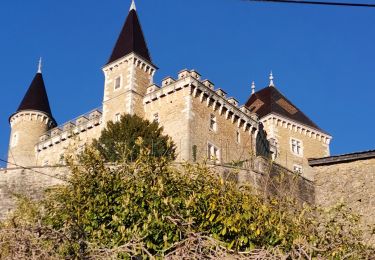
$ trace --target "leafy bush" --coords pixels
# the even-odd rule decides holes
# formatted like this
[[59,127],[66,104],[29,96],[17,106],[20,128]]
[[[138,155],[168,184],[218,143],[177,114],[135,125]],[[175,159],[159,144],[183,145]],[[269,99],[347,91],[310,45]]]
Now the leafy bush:
[[[239,259],[251,256],[274,259],[274,257],[311,259],[311,257],[363,259],[375,252],[362,243],[356,223],[358,219],[341,207],[326,211],[313,211],[311,207],[298,205],[290,199],[264,198],[249,186],[240,188],[234,183],[223,180],[213,171],[204,165],[171,166],[169,158],[152,156],[150,148],[144,147],[142,138],[138,138],[136,145],[141,148],[135,162],[129,162],[127,153],[114,164],[108,165],[96,148],[90,146],[76,159],[69,158],[71,174],[66,185],[52,188],[47,193],[45,199],[31,210],[19,210],[13,219],[17,226],[30,227],[32,238],[26,241],[38,241],[39,251],[47,250],[45,255],[56,253],[65,258],[88,258],[92,259],[125,258],[136,255],[148,258],[156,257],[187,258],[208,258],[234,256]],[[8,254],[14,250],[9,244],[3,243],[1,252]],[[30,257],[32,251],[23,250],[24,258]],[[4,240],[12,241],[13,236],[3,236]]]
[[129,161],[135,161],[139,154],[140,148],[136,143],[137,138],[141,137],[143,140],[143,145],[151,150],[150,155],[156,157],[164,157],[172,160],[176,158],[175,151],[176,147],[169,136],[162,134],[163,130],[157,122],[150,122],[135,115],[126,114],[121,116],[120,121],[113,123],[115,122],[110,121],[102,132],[100,137],[98,140],[94,140],[93,144],[107,162],[115,162],[124,159],[124,154],[126,154]]

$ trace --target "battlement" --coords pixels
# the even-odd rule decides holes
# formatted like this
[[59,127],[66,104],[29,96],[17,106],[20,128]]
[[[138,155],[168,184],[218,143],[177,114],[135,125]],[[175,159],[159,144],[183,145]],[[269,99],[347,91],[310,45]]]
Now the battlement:
[[102,124],[102,108],[97,108],[87,113],[56,127],[45,133],[39,138],[40,142],[35,146],[38,152],[47,148],[65,141],[71,138],[76,135],[98,126]]
[[16,113],[11,116],[9,120],[11,127],[12,127],[17,123],[21,121],[37,121],[41,122],[45,124],[49,127],[53,127],[54,124],[55,126],[55,121],[49,117],[49,116],[42,112],[37,111],[33,111],[29,110],[31,111],[24,111]]
[[103,67],[103,72],[106,74],[121,67],[124,64],[131,64],[141,69],[153,77],[155,73],[157,68],[157,67],[149,62],[142,58],[138,55],[134,53],[130,53],[122,58],[115,61]]
[[206,102],[207,107],[211,106],[214,111],[218,110],[220,114],[231,120],[233,123],[237,122],[239,128],[241,125],[245,129],[253,128],[258,129],[258,116],[254,113],[253,113],[244,106],[239,107],[239,103],[234,97],[226,98],[227,93],[223,89],[219,88],[215,90],[214,84],[209,79],[201,80],[201,76],[197,71],[184,69],[178,73],[177,80],[171,77],[167,77],[162,80],[161,86],[154,84],[148,87],[144,100],[144,104],[148,104],[155,101],[172,94],[185,88],[191,88],[192,97],[199,98],[201,102]]
[[318,130],[307,126],[289,119],[273,114],[271,114],[267,116],[261,121],[265,124],[274,124],[274,125],[289,129],[295,132],[297,132],[310,138],[315,139],[325,144],[329,145],[331,141],[332,137],[329,135],[322,132]]

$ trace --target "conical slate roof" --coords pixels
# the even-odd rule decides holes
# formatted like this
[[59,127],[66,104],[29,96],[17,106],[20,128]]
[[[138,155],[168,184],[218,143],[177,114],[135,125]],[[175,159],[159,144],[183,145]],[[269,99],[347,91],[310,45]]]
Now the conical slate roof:
[[27,110],[31,110],[43,112],[48,115],[52,120],[53,118],[52,113],[50,107],[48,98],[43,78],[42,74],[39,71],[35,76],[33,80],[17,110],[17,112],[19,112]]
[[148,48],[145,40],[139,20],[135,8],[132,8],[129,13],[121,32],[116,43],[109,60],[107,64],[117,60],[133,52],[139,55],[147,61],[152,63]]
[[313,128],[318,130],[324,133],[327,133],[320,128],[298,108],[282,94],[280,92],[277,88],[273,86],[269,86],[258,91],[251,95],[245,105],[247,107],[253,112],[254,112],[261,118],[269,114],[274,113]]

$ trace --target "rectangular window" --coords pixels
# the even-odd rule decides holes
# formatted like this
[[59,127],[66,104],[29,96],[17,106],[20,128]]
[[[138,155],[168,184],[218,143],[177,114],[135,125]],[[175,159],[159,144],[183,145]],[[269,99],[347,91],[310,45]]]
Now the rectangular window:
[[16,134],[13,134],[11,142],[11,147],[15,147],[17,145],[18,141],[18,133],[14,133]]
[[48,166],[49,165],[49,161],[48,160],[44,160],[46,161],[43,161],[42,166]]
[[302,142],[298,140],[294,139],[291,139],[291,150],[293,154],[294,152],[294,154],[302,156],[303,154]]
[[236,142],[239,143],[240,143],[240,138],[241,140],[240,135],[240,133],[237,129],[236,134]]
[[153,121],[159,123],[159,114],[157,113],[156,112],[153,116]]
[[210,117],[210,130],[216,131],[217,129],[217,123],[216,116],[213,114],[211,114]]
[[115,116],[114,121],[115,123],[120,121],[121,117],[120,113],[116,113]]
[[220,155],[219,148],[218,148],[214,145],[210,143],[208,143],[207,152],[208,152],[207,156],[208,154],[208,159],[216,163],[219,163],[220,161]]
[[121,86],[121,77],[117,77],[115,80],[114,90],[115,88],[115,90],[120,88]]
[[299,165],[294,165],[293,168],[293,170],[295,173],[302,174],[303,170],[303,167]]

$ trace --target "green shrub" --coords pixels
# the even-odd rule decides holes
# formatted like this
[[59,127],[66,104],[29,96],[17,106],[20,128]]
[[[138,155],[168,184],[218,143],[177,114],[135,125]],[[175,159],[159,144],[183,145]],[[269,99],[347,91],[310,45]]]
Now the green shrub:
[[139,154],[140,148],[136,143],[137,138],[141,137],[143,140],[143,146],[149,148],[151,152],[150,155],[156,157],[164,157],[173,160],[176,158],[175,151],[176,148],[170,137],[162,134],[163,128],[156,122],[150,122],[135,115],[126,114],[121,116],[120,121],[113,123],[115,122],[110,121],[102,132],[100,137],[98,140],[94,140],[93,144],[107,162],[115,162],[125,158],[130,161],[135,161]]

